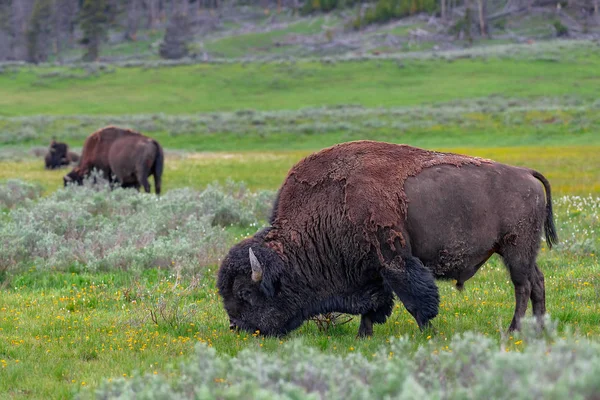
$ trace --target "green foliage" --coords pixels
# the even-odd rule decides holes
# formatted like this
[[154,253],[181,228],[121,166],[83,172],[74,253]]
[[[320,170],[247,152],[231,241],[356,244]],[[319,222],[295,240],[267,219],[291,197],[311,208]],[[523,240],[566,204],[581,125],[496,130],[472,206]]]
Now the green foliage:
[[494,28],[499,30],[503,31],[506,29],[507,23],[507,18],[500,18],[494,21],[493,20],[493,24]]
[[[361,0],[307,0],[301,8],[300,10],[301,14],[306,15],[311,14],[317,12],[322,12],[326,13],[334,10],[352,7],[358,4],[362,4]],[[367,0],[367,2],[373,1],[375,0]]]
[[101,42],[104,38],[107,32],[109,20],[109,13],[110,8],[106,0],[84,0],[80,13],[80,25],[84,35],[82,42],[86,48],[86,52],[83,57],[83,61],[95,61],[98,59],[100,46]]
[[436,0],[377,0],[374,7],[369,8],[365,11],[364,15],[360,16],[352,23],[354,28],[361,28],[368,25],[378,23],[384,23],[394,19],[402,18],[411,15],[424,12],[429,13],[433,13],[437,11],[438,5]]
[[27,31],[27,41],[28,61],[37,63],[46,61],[48,57],[49,43],[48,39],[51,32],[52,4],[52,0],[36,0],[34,4]]
[[569,32],[567,27],[563,24],[562,24],[560,20],[556,20],[551,23],[554,27],[556,32],[556,36],[561,37],[569,36],[568,35]]
[[[413,399],[434,398],[454,399],[477,398],[511,399],[520,398],[593,398],[600,388],[597,376],[600,371],[600,344],[574,336],[559,337],[554,328],[549,327],[546,338],[528,326],[529,333],[524,334],[522,352],[506,352],[503,343],[499,345],[484,335],[469,332],[453,336],[444,350],[438,351],[435,345],[427,344],[412,353],[409,338],[393,339],[369,358],[357,353],[345,356],[322,353],[298,341],[287,342],[274,354],[252,349],[245,350],[234,357],[220,355],[213,349],[205,345],[197,345],[195,356],[171,378],[163,375],[138,375],[131,379],[119,378],[110,383],[106,383],[93,394],[94,398],[127,399],[162,399],[235,398],[240,399],[339,398],[350,399],[383,398]],[[80,398],[88,398],[93,393],[87,392]]]

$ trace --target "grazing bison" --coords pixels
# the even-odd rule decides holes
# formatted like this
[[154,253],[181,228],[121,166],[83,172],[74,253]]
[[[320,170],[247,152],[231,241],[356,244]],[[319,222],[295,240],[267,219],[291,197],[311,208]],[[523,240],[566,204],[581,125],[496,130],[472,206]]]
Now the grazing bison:
[[357,141],[337,145],[309,156],[293,167],[279,191],[268,227],[231,248],[218,271],[218,288],[230,320],[230,327],[270,335],[282,335],[298,327],[307,319],[320,313],[339,312],[362,315],[358,336],[372,336],[372,323],[384,323],[392,311],[395,294],[417,321],[420,328],[427,327],[438,313],[439,299],[435,278],[456,280],[459,289],[494,252],[503,258],[515,288],[516,308],[510,329],[518,329],[530,298],[535,316],[541,318],[545,313],[545,292],[543,275],[536,262],[542,228],[549,248],[557,241],[553,220],[550,184],[541,174],[530,169],[510,166],[479,158],[424,150],[408,146],[369,141]]
[[162,148],[158,142],[139,133],[130,130],[109,126],[93,133],[85,140],[79,165],[63,178],[65,186],[69,183],[74,182],[81,184],[83,180],[94,169],[102,172],[104,176],[108,178],[110,182],[116,181],[123,187],[134,187],[139,190],[142,185],[146,192],[150,192],[150,185],[147,178],[152,174],[154,178],[156,195],[161,193],[161,180],[164,163],[164,156]]

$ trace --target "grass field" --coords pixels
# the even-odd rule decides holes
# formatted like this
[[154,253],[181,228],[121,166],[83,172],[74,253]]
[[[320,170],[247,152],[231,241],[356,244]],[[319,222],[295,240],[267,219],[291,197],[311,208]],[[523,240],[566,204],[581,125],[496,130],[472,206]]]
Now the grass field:
[[[250,189],[267,189],[276,190],[282,183],[290,167],[311,152],[306,150],[298,151],[278,151],[264,152],[251,151],[241,152],[177,153],[168,156],[164,174],[164,189],[188,187],[200,189],[215,181],[223,183],[228,179],[245,182]],[[552,183],[553,194],[560,195],[572,194],[581,195],[600,193],[600,159],[596,156],[600,150],[600,145],[574,146],[561,147],[557,146],[501,147],[451,148],[435,147],[436,150],[449,151],[492,159],[504,163],[532,168],[542,172]],[[49,171],[43,169],[43,161],[39,159],[28,159],[24,161],[1,161],[0,180],[18,177],[25,180],[38,183],[49,193],[64,185],[62,178],[67,171],[65,169]]]
[[[347,62],[330,65],[299,61],[292,65],[261,64],[201,65],[150,69],[120,68],[90,76],[72,77],[73,70],[44,67],[23,68],[0,73],[0,182],[15,178],[41,185],[44,194],[10,207],[2,199],[20,195],[0,187],[0,398],[72,398],[113,381],[137,382],[132,376],[145,373],[177,381],[182,361],[194,362],[194,347],[199,343],[209,344],[221,356],[236,357],[245,350],[278,354],[296,339],[326,355],[349,357],[361,354],[369,360],[393,337],[408,336],[408,360],[423,345],[432,355],[454,351],[454,335],[473,330],[501,345],[502,352],[523,352],[530,342],[525,334],[505,334],[514,309],[514,292],[508,276],[498,257],[493,257],[460,293],[448,282],[440,282],[441,306],[433,330],[422,332],[400,304],[385,325],[376,325],[373,338],[357,341],[358,318],[323,332],[311,321],[284,339],[229,332],[227,318],[215,289],[215,270],[227,246],[256,231],[264,222],[263,201],[277,189],[291,166],[310,152],[345,140],[376,139],[468,154],[537,169],[551,180],[560,245],[549,252],[544,245],[538,262],[546,277],[548,311],[558,324],[558,337],[569,336],[598,343],[600,336],[600,240],[600,140],[597,96],[600,59],[596,53],[584,54],[575,47],[555,61],[522,57],[507,58],[407,61],[401,67],[394,61]],[[159,139],[168,152],[163,185],[167,193],[160,199],[137,193],[107,192],[88,193],[60,189],[65,170],[45,171],[41,159],[28,155],[31,147],[45,145],[53,134],[78,148],[88,133],[110,123],[132,127]],[[229,180],[244,181],[251,192],[266,191],[256,197],[242,189],[206,185]],[[238,219],[222,227],[214,222],[221,207]],[[143,214],[139,207],[155,210],[153,215]]]
[[251,63],[247,64],[201,65],[152,69],[130,68],[117,68],[113,72],[73,79],[50,67],[34,68],[20,68],[15,72],[7,71],[0,76],[0,116],[100,114],[110,115],[148,113],[184,114],[210,111],[298,109],[304,107],[347,104],[356,104],[368,107],[383,107],[416,105],[495,95],[525,98],[562,96],[574,93],[580,98],[593,101],[598,97],[600,58],[597,53],[573,50],[562,59],[528,59],[492,58],[486,60],[464,59],[452,62],[436,61],[407,61],[400,66],[394,61],[368,62],[347,62],[331,65],[309,62],[299,62],[287,65]]

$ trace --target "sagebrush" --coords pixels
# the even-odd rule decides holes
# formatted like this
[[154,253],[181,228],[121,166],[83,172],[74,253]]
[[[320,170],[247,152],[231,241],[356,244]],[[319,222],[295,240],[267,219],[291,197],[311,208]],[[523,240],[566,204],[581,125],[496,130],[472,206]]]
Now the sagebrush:
[[387,398],[412,399],[563,399],[568,398],[593,399],[600,390],[600,344],[575,336],[558,337],[553,323],[547,320],[545,334],[538,332],[530,322],[526,324],[521,351],[507,352],[503,344],[483,335],[469,332],[455,335],[442,351],[432,342],[422,346],[415,352],[409,338],[391,339],[374,354],[367,356],[360,353],[352,353],[346,356],[324,353],[303,344],[301,340],[289,341],[274,353],[267,353],[258,349],[247,349],[232,357],[217,354],[215,350],[205,345],[198,345],[194,359],[181,367],[180,371],[169,376],[159,375],[136,376],[131,379],[119,379],[103,385],[95,393],[83,392],[81,398],[92,397],[102,399],[202,399],[206,398],[237,399],[364,399]]
[[171,190],[161,197],[118,188],[112,190],[106,185],[87,185],[62,189],[35,202],[19,200],[28,197],[36,197],[40,193],[27,191],[31,185],[12,181],[0,187],[0,199],[9,206],[17,206],[8,211],[0,228],[0,265],[15,270],[21,267],[41,269],[78,270],[91,270],[134,269],[176,265],[186,269],[194,269],[217,263],[232,241],[224,226],[256,227],[267,218],[274,193],[266,191],[255,193],[248,192],[243,184],[210,185],[203,191],[184,189]]

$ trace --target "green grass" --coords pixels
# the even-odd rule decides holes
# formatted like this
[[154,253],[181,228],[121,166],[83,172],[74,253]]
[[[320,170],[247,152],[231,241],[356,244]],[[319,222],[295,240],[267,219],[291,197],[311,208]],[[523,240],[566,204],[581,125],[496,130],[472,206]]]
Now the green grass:
[[413,23],[413,24],[397,26],[384,32],[398,36],[407,36],[409,35],[411,31],[413,31],[417,29],[422,29],[426,30],[427,25],[424,23]]
[[137,35],[138,40],[132,41],[125,41],[112,46],[108,46],[102,49],[101,54],[102,58],[132,57],[139,58],[159,58],[157,52],[151,50],[152,44],[163,39],[164,33],[155,31],[140,31]]
[[[242,57],[252,55],[263,55],[282,52],[286,48],[291,46],[275,47],[275,42],[283,39],[289,35],[302,35],[306,36],[320,33],[325,20],[322,16],[314,19],[304,20],[290,24],[286,27],[281,29],[275,29],[267,32],[251,33],[227,36],[223,38],[208,41],[204,43],[204,48],[215,55],[223,57]],[[329,21],[328,26],[333,25]]]
[[[150,60],[159,58],[157,49],[154,50],[150,47],[156,42],[161,41],[164,35],[164,31],[140,30],[137,34],[137,39],[133,41],[123,41],[113,44],[104,43],[101,47],[100,52],[100,60],[133,59],[131,58]],[[72,61],[81,61],[84,54],[83,46],[79,46],[68,49],[61,54],[61,59]],[[54,54],[49,59],[50,63],[57,60]],[[124,36],[121,31],[117,34]]]
[[[276,350],[283,342],[295,338],[303,338],[305,343],[327,352],[343,354],[358,351],[370,356],[391,336],[407,335],[415,346],[432,340],[440,350],[447,348],[448,342],[455,333],[472,330],[497,338],[507,327],[513,312],[513,291],[507,272],[495,258],[468,282],[463,292],[457,292],[449,282],[439,282],[441,299],[440,314],[434,321],[436,331],[419,332],[412,317],[399,304],[386,324],[375,326],[374,338],[356,341],[358,319],[354,318],[351,323],[335,327],[326,332],[320,332],[314,323],[307,323],[284,339],[256,337],[245,333],[237,334],[227,331],[228,321],[215,290],[213,271],[208,271],[201,287],[181,297],[182,290],[176,288],[175,279],[163,272],[134,276],[122,273],[100,274],[38,273],[34,271],[12,278],[11,289],[0,291],[0,392],[13,398],[65,398],[85,386],[96,386],[105,378],[129,377],[134,373],[152,373],[164,371],[192,354],[194,344],[200,342],[208,343],[220,353],[235,354],[245,348],[262,348],[268,351]],[[597,288],[599,284],[600,266],[596,257],[572,257],[553,251],[540,257],[540,265],[546,276],[548,310],[561,324],[561,330],[568,324],[581,334],[596,339],[600,333],[600,312]],[[173,302],[173,296],[187,304],[195,304],[200,312],[182,326],[171,327],[163,322],[157,325],[151,321],[150,310],[154,307],[153,298],[141,294],[158,289]],[[518,351],[520,347],[520,334],[513,334],[508,340],[507,351]],[[185,287],[187,282],[178,282]]]
[[598,97],[600,57],[596,52],[562,62],[550,62],[539,60],[490,59],[484,62],[478,60],[436,61],[407,61],[401,69],[396,62],[349,62],[327,65],[311,62],[301,62],[287,67],[271,64],[182,66],[156,69],[119,68],[113,73],[75,80],[37,77],[46,69],[33,67],[0,75],[0,115],[7,116],[45,114],[49,115],[162,113],[175,114],[246,109],[271,110],[342,104],[357,104],[369,107],[407,106],[494,95],[523,98],[547,96],[554,97],[573,93],[583,99],[594,100]]

